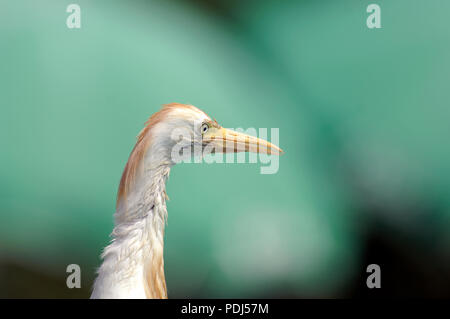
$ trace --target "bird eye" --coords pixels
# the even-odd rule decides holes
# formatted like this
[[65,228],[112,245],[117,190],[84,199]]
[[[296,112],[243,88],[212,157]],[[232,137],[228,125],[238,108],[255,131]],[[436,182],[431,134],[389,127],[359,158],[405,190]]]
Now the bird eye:
[[206,133],[207,132],[209,128],[208,124],[204,123],[203,125],[202,123],[201,130],[202,134]]

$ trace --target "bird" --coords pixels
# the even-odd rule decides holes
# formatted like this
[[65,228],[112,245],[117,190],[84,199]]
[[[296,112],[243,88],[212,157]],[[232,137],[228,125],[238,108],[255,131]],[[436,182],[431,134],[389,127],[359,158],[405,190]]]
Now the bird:
[[[208,148],[212,153],[249,152],[279,155],[284,153],[278,146],[259,138],[224,128],[200,109],[192,105],[177,103],[166,104],[149,118],[140,132],[123,171],[118,188],[113,228],[110,242],[103,250],[101,256],[102,262],[98,269],[91,295],[91,299],[168,299],[164,268],[164,233],[168,214],[166,206],[167,197],[165,185],[172,167],[186,157],[201,154]],[[201,151],[192,153],[193,148]]]

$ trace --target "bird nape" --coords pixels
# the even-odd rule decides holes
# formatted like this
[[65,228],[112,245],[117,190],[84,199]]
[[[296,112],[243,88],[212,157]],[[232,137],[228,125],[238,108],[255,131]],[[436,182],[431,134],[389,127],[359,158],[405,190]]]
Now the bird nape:
[[218,152],[252,152],[279,155],[284,151],[267,141],[248,135],[223,128],[202,111],[191,105],[173,103],[165,105],[157,112],[152,115],[139,135],[122,174],[117,196],[116,211],[114,215],[115,223],[111,236],[111,242],[104,250],[101,256],[103,260],[93,287],[91,298],[167,298],[163,254],[165,222],[167,218],[165,183],[169,175],[170,168],[180,160],[180,152],[195,150]]

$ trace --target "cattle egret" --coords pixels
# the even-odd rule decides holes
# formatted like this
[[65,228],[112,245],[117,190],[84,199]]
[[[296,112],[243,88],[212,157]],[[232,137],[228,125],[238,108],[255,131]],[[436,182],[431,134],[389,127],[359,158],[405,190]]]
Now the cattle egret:
[[165,183],[171,167],[177,162],[174,158],[174,150],[199,149],[203,150],[212,146],[215,152],[240,152],[244,151],[280,155],[283,151],[271,143],[258,138],[224,128],[202,111],[191,105],[174,103],[163,106],[160,111],[152,115],[141,132],[125,166],[120,182],[117,198],[114,228],[111,235],[112,239],[101,255],[103,261],[98,271],[98,275],[95,281],[91,298],[167,298],[163,256],[165,223],[167,218]]

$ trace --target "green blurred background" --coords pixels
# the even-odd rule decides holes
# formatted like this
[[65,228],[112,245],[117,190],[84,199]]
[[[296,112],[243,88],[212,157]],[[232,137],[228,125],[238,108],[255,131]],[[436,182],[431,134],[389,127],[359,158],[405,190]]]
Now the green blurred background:
[[[227,127],[280,128],[280,146],[286,151],[276,175],[260,175],[258,164],[184,164],[174,167],[167,185],[169,218],[166,230],[165,262],[169,298],[273,297],[450,297],[450,107],[450,1],[377,0],[333,1],[211,0],[169,1],[43,0],[39,1],[9,0],[0,3],[0,297],[88,298],[102,248],[108,243],[112,228],[116,192],[123,167],[145,120],[165,102],[194,103]],[[381,265],[382,289],[366,289],[366,266],[372,263]],[[66,265],[76,263],[82,268],[82,289],[66,288]],[[66,28],[66,7],[72,2],[81,6],[81,29]],[[382,29],[368,29],[366,7],[372,2],[381,6]],[[227,193],[217,192],[217,187],[227,188]]]

